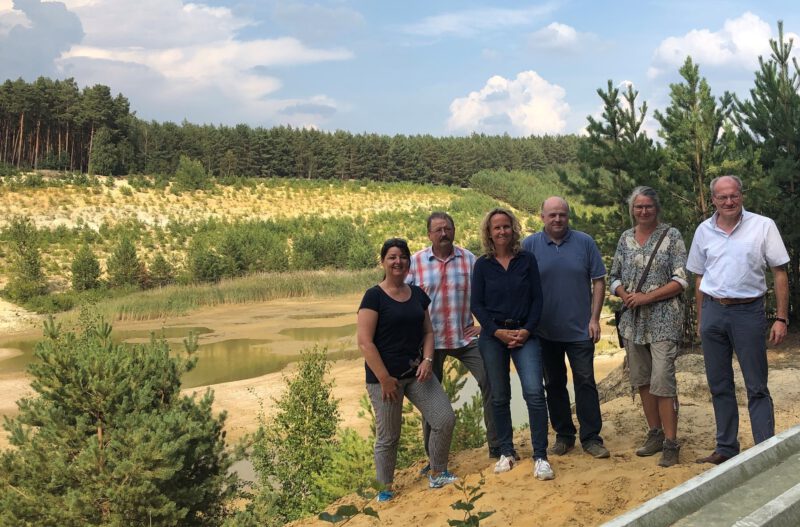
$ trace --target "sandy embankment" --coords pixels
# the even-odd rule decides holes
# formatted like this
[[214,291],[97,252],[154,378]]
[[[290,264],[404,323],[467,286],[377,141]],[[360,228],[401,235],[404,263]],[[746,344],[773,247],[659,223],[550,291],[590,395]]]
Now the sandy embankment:
[[[658,457],[639,458],[633,454],[646,430],[638,398],[633,401],[620,370],[614,370],[601,385],[604,426],[602,434],[612,454],[611,459],[595,460],[577,448],[564,457],[550,456],[557,478],[549,482],[536,481],[532,476],[531,451],[528,431],[518,432],[515,440],[524,459],[510,473],[494,475],[485,448],[453,453],[450,469],[471,484],[476,483],[482,471],[486,479],[478,509],[497,511],[480,524],[488,526],[514,526],[547,525],[588,526],[597,525],[710,468],[694,463],[694,459],[710,452],[714,445],[714,420],[700,355],[691,355],[680,358],[678,378],[681,401],[679,436],[682,446],[679,465],[665,470],[657,466]],[[359,295],[317,301],[303,299],[210,309],[186,317],[160,322],[164,325],[208,326],[216,331],[203,339],[262,338],[279,328],[315,325],[332,327],[352,323]],[[397,499],[379,507],[380,523],[365,517],[355,518],[349,525],[443,525],[459,516],[449,506],[461,497],[453,485],[439,490],[429,490],[425,481],[417,476],[418,466],[396,474]],[[282,372],[251,379],[214,385],[215,409],[228,411],[228,439],[232,442],[256,428],[260,397],[268,414],[272,398],[280,395],[284,388]],[[792,335],[789,341],[770,353],[770,386],[775,402],[777,431],[784,430],[800,422],[800,385],[797,381],[800,358],[798,336]],[[336,361],[331,371],[345,426],[352,426],[366,434],[369,423],[357,416],[364,380],[361,360]],[[14,401],[29,391],[28,381],[22,376],[0,375],[0,415],[15,411]],[[739,374],[740,438],[743,449],[752,446],[742,380]],[[598,376],[620,359],[597,357]],[[0,434],[0,448],[7,445],[5,434]],[[358,497],[343,498],[342,503],[353,503]],[[204,390],[196,387],[185,392]]]

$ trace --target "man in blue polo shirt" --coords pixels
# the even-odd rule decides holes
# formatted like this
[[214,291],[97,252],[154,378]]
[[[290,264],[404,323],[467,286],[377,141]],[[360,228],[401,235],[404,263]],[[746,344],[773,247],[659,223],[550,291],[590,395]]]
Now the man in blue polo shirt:
[[551,422],[556,434],[556,441],[550,452],[562,456],[574,448],[577,432],[571,416],[571,406],[567,387],[566,354],[572,371],[577,415],[580,428],[580,440],[584,451],[596,458],[608,458],[609,454],[600,435],[602,423],[593,365],[594,346],[600,337],[599,319],[604,297],[606,270],[596,243],[588,234],[569,229],[569,205],[562,197],[549,197],[542,205],[541,217],[544,224],[543,231],[532,234],[523,241],[523,249],[535,254],[540,274],[544,301],[541,318],[536,331],[542,346],[546,397]]

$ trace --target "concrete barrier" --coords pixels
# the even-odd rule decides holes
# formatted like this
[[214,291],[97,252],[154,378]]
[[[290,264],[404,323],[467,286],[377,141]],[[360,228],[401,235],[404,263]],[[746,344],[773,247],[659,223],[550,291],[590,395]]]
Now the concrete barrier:
[[[800,477],[800,425],[773,437],[721,464],[652,499],[638,507],[606,523],[603,527],[658,527],[674,525],[686,526],[713,527],[713,518],[703,516],[701,509],[736,489],[745,486],[757,477],[787,461],[798,464],[796,482]],[[760,499],[741,499],[726,504],[728,515],[737,517],[734,522],[723,523],[720,525],[746,527],[767,526],[771,527],[800,526],[800,484],[786,490],[776,485],[773,494],[769,485],[765,486],[762,481],[757,481],[759,493],[743,493],[749,496],[757,495]],[[738,508],[731,512],[730,507]]]

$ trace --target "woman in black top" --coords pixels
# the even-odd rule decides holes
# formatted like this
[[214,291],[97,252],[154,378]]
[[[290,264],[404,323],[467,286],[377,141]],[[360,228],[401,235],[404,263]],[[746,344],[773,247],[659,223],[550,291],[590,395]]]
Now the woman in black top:
[[485,254],[476,261],[472,278],[471,309],[482,327],[478,345],[492,389],[492,408],[502,456],[493,469],[497,473],[511,470],[517,458],[514,450],[511,414],[510,363],[512,359],[518,374],[528,411],[533,453],[535,478],[543,480],[553,479],[554,473],[547,459],[547,433],[548,421],[543,382],[542,348],[534,333],[542,311],[542,294],[538,267],[534,255],[520,248],[521,228],[517,219],[510,211],[498,208],[491,211],[484,218],[481,230]]
[[429,487],[439,488],[458,479],[447,471],[447,462],[455,416],[449,401],[439,382],[432,378],[432,359],[434,352],[434,340],[430,318],[427,309],[431,299],[418,286],[409,286],[404,280],[409,271],[410,251],[405,240],[393,238],[386,241],[381,250],[381,264],[384,270],[384,279],[377,285],[367,290],[359,308],[357,322],[358,345],[365,359],[367,390],[375,412],[376,424],[375,460],[377,479],[386,488],[378,495],[378,501],[389,501],[393,496],[392,485],[402,421],[402,407],[404,395],[418,408],[432,429],[428,445],[430,460]]

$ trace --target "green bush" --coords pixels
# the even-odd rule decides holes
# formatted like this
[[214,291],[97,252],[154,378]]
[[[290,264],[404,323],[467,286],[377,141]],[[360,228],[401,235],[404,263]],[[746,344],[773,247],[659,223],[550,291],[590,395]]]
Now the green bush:
[[135,247],[129,236],[123,236],[109,257],[107,263],[107,271],[109,283],[112,287],[133,286],[140,286],[141,282],[144,277],[144,268],[138,257]]
[[[12,448],[0,453],[0,518],[4,525],[55,525],[71,527],[94,525],[213,525],[223,522],[229,502],[237,490],[236,477],[230,473],[231,459],[225,448],[223,427],[225,415],[212,415],[213,392],[209,391],[197,398],[180,395],[180,376],[194,367],[195,359],[171,352],[167,342],[154,340],[144,345],[113,344],[109,324],[89,322],[81,334],[63,333],[52,321],[45,326],[45,340],[38,344],[29,371],[36,396],[19,401],[19,414],[5,422]],[[196,343],[187,345],[188,352],[196,349]]]
[[[260,426],[254,444],[251,458],[258,477],[257,500],[272,505],[262,512],[267,516],[259,519],[261,525],[281,525],[310,513],[317,512],[325,505],[325,493],[318,482],[318,475],[328,467],[337,444],[335,436],[339,420],[338,401],[332,396],[332,383],[325,378],[329,365],[325,349],[315,348],[303,351],[297,372],[293,377],[286,379],[287,389],[276,402],[277,412],[268,423],[263,414],[259,415]],[[249,513],[254,512],[255,508],[250,506]]]
[[181,155],[179,161],[175,174],[173,189],[177,191],[188,191],[203,190],[211,188],[212,184],[211,178],[207,173],[200,161],[192,159],[185,155]]
[[74,290],[78,292],[97,288],[99,284],[100,268],[99,262],[92,250],[88,245],[82,245],[76,254],[71,265],[72,279],[72,286]]
[[23,303],[34,297],[43,295],[47,293],[47,282],[42,269],[41,255],[39,249],[39,232],[30,218],[17,216],[12,218],[4,234],[9,240],[11,248],[11,261],[9,279],[5,291],[6,295],[13,301]]

